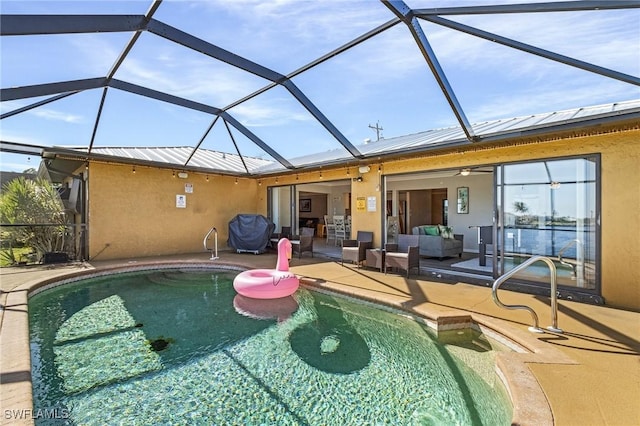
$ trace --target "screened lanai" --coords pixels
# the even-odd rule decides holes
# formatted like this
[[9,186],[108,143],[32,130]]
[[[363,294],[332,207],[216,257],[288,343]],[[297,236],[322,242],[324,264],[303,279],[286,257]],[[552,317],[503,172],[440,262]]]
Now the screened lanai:
[[1,143],[3,170],[25,170],[43,154],[46,158],[113,159],[128,163],[233,175],[261,176],[302,171],[330,165],[356,165],[369,160],[568,130],[583,129],[613,122],[637,121],[640,115],[639,1],[476,2],[448,0],[285,2],[238,1],[82,1],[78,2],[2,1],[1,8]]

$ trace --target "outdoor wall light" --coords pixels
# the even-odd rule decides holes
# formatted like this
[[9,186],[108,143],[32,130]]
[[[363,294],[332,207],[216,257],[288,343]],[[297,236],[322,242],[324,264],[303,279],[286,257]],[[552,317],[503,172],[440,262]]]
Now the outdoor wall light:
[[470,175],[471,171],[471,169],[467,168],[460,170],[460,174],[463,176],[467,176]]
[[366,165],[364,166],[360,166],[359,169],[358,169],[361,174],[368,173],[370,170],[370,166]]
[[185,172],[179,172],[177,176],[182,179],[184,179],[188,178],[188,174]]

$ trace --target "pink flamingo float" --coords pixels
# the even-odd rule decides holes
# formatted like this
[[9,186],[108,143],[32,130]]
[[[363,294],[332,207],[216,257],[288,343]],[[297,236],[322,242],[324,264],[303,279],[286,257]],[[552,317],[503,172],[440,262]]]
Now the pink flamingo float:
[[291,241],[283,237],[278,243],[278,255],[276,269],[253,269],[242,272],[236,276],[233,282],[234,289],[241,295],[251,298],[260,299],[271,299],[287,297],[293,294],[299,288],[299,279],[289,271],[288,261],[291,257],[292,251]]

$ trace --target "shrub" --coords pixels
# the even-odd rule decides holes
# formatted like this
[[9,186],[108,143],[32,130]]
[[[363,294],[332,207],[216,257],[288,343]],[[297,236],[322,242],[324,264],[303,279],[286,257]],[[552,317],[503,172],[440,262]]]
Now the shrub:
[[0,220],[3,224],[20,225],[20,226],[3,227],[3,238],[6,234],[13,242],[34,248],[39,255],[48,252],[63,251],[65,246],[66,217],[63,204],[57,191],[49,181],[40,178],[35,180],[20,177],[5,184],[0,200]]

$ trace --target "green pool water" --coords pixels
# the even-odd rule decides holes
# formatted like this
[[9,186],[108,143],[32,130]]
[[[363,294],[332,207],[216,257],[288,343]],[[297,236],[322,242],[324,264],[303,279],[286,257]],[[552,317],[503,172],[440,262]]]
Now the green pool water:
[[292,297],[268,301],[247,299],[236,294],[231,284],[236,272],[220,270],[152,270],[93,278],[42,291],[30,299],[29,308],[33,387],[35,410],[56,410],[59,419],[38,418],[36,424],[130,425],[190,424],[217,425],[509,425],[513,411],[501,383],[494,371],[496,344],[472,331],[446,333],[439,341],[425,325],[399,313],[333,295],[301,289]]

